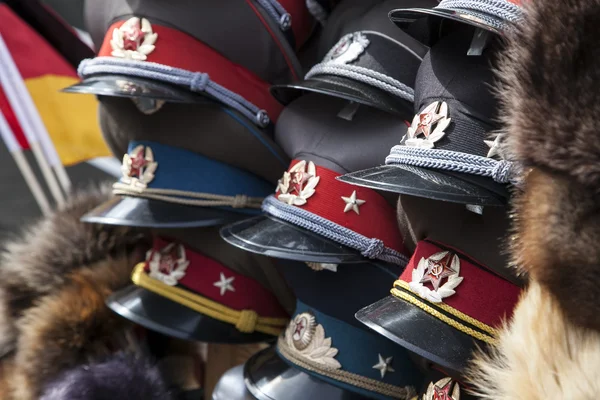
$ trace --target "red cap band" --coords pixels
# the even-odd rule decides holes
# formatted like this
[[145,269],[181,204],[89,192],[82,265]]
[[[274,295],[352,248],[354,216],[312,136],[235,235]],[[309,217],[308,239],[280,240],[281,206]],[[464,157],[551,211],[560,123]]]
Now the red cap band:
[[[340,174],[323,167],[314,165],[316,177],[307,178],[314,173],[306,170],[311,168],[311,164],[301,160],[293,160],[290,167],[280,182],[276,195],[279,200],[303,209],[351,230],[368,238],[376,238],[382,240],[385,246],[404,254],[403,239],[397,226],[395,209],[379,194],[371,189],[351,185],[335,179]],[[310,188],[314,183],[318,179],[313,193],[307,196],[311,192]],[[286,177],[290,178],[286,191],[285,184]],[[306,167],[298,169],[300,165],[304,165]],[[298,184],[297,180],[305,180]],[[296,201],[290,196],[296,196]]]
[[429,312],[434,316],[448,318],[482,330],[484,334],[495,335],[495,328],[499,327],[504,319],[511,316],[520,294],[520,287],[504,279],[471,258],[453,249],[441,247],[428,241],[422,241],[417,244],[415,252],[392,291],[393,294],[406,300],[405,294],[409,293],[425,305],[424,310],[432,307],[437,312]]
[[[157,63],[194,72],[207,73],[212,81],[236,93],[259,108],[267,112],[271,121],[275,122],[284,107],[276,101],[269,92],[270,85],[243,67],[230,61],[208,46],[191,36],[178,30],[152,23],[152,32],[158,36],[153,44],[154,48],[146,52],[144,61]],[[113,33],[128,21],[122,20],[113,24],[108,30],[103,43],[97,56],[113,56],[113,46],[111,42],[113,38]],[[132,43],[133,49],[138,50],[144,44]]]
[[[275,296],[252,278],[242,275],[226,267],[217,261],[180,244],[172,243],[160,238],[154,238],[153,249],[148,252],[145,270],[150,277],[157,279],[171,286],[175,285],[214,301],[234,310],[254,310],[260,317],[287,318],[288,314],[284,310]],[[187,267],[183,266],[187,262]]]
[[314,20],[306,5],[306,0],[279,0],[279,2],[284,9],[291,15],[292,26],[291,28],[293,32],[295,40],[296,50],[299,50],[308,39],[313,29]]

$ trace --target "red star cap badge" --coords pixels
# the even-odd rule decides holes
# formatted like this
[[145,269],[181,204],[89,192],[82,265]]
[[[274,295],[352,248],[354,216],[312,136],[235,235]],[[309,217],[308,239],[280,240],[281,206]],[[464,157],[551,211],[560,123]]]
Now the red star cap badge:
[[298,195],[302,192],[305,183],[310,179],[312,175],[302,171],[291,172],[291,188],[288,193],[296,192]]
[[425,283],[430,282],[436,291],[439,287],[442,279],[446,278],[452,275],[458,273],[451,266],[451,262],[454,254],[448,252],[442,259],[437,261],[429,259],[427,261],[428,264],[426,273],[421,280],[420,283]]
[[451,395],[450,391],[451,391],[453,385],[453,381],[449,380],[446,384],[440,387],[436,385],[434,385],[434,389],[433,400],[452,400],[453,398]]
[[131,158],[131,167],[129,173],[129,177],[139,177],[141,173],[141,169],[147,166],[148,161],[146,159],[145,154],[145,150],[142,146]]
[[437,109],[428,112],[419,114],[419,121],[414,136],[416,137],[421,133],[427,138],[429,137],[432,127],[438,121],[443,118],[443,115],[437,114]]
[[126,50],[133,50],[133,51],[137,50],[140,45],[146,34],[146,33],[141,30],[140,22],[136,24],[128,27],[123,33],[123,48]]

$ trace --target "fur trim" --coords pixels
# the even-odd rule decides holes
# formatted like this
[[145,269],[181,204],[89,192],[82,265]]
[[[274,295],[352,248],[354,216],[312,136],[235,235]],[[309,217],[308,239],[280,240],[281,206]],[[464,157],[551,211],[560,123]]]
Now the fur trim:
[[43,387],[50,381],[56,379],[59,374],[74,367],[106,357],[116,350],[128,348],[132,341],[130,335],[133,324],[118,316],[105,306],[105,298],[117,289],[125,286],[129,283],[132,264],[126,256],[117,260],[105,261],[89,267],[76,270],[65,278],[68,282],[56,293],[47,295],[36,301],[35,305],[25,311],[17,326],[20,333],[17,343],[13,364],[6,378],[11,387],[14,399],[23,400],[37,399]]
[[484,399],[505,400],[596,399],[600,390],[600,380],[598,380],[598,368],[600,364],[600,336],[597,332],[574,326],[566,319],[552,296],[540,285],[533,283],[524,295],[516,309],[511,322],[500,332],[498,344],[493,348],[490,356],[481,352],[476,355],[468,378],[473,390]]
[[77,367],[69,371],[47,386],[40,400],[93,400],[97,399],[132,400],[167,400],[171,398],[160,373],[156,367],[146,360],[123,354],[118,354],[105,361]]
[[519,266],[529,273],[532,279],[544,286],[557,299],[560,306],[570,320],[578,326],[595,329],[600,332],[600,303],[597,298],[600,288],[600,214],[598,198],[589,194],[589,190],[579,183],[562,175],[552,174],[542,170],[536,169],[531,171],[525,181],[524,192],[515,197],[515,216],[516,234],[512,242],[513,263]]
[[65,278],[70,272],[112,257],[118,258],[132,252],[134,248],[147,240],[144,234],[136,228],[88,224],[79,221],[81,216],[111,198],[109,185],[99,188],[76,192],[72,194],[66,206],[24,230],[20,237],[6,243],[0,257],[0,356],[11,350],[16,339],[15,320],[41,296],[55,292],[65,283]]
[[516,233],[513,243],[513,263],[529,273],[533,279],[545,286],[558,300],[561,307],[572,322],[580,326],[600,330],[600,303],[596,300],[600,287],[600,161],[600,142],[597,131],[600,124],[600,92],[595,88],[600,80],[600,39],[595,28],[600,22],[600,0],[546,0],[523,2],[527,16],[517,32],[509,40],[509,45],[500,64],[499,76],[501,81],[502,117],[507,134],[506,141],[507,151],[528,168],[523,184],[524,194],[517,194],[515,203]]
[[540,167],[565,174],[600,193],[600,141],[597,136],[600,123],[600,93],[597,89],[597,84],[600,80],[600,41],[596,27],[600,24],[600,0],[547,0],[522,2],[528,18],[520,26],[520,31],[510,39],[510,44],[500,65],[499,77],[502,83],[500,93],[502,99],[504,124],[508,132],[507,138],[508,150],[527,165]]

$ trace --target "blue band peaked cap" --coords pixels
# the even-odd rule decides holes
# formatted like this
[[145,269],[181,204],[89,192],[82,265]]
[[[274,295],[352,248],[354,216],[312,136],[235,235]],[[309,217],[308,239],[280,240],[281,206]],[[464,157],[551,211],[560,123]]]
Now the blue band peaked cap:
[[[260,214],[260,202],[274,190],[272,184],[246,171],[188,150],[158,143],[149,141],[132,141],[129,145],[129,151],[125,158],[135,157],[135,152],[143,151],[143,156],[147,161],[155,163],[154,170],[148,180],[136,188],[126,173],[127,163],[124,159],[123,176],[119,182],[113,186],[116,194],[148,198],[177,203],[196,200],[203,201],[219,201],[232,204],[216,204],[212,206],[228,207],[237,212],[252,214]],[[187,205],[204,205],[191,203]]]
[[[279,338],[276,351],[289,364],[336,386],[376,399],[409,398],[415,395],[415,385],[419,386],[423,376],[410,359],[408,351],[377,334],[354,326],[319,311],[298,300],[295,313],[284,335]],[[330,338],[330,349],[325,350],[328,338]],[[320,347],[318,352],[311,352],[316,347]]]

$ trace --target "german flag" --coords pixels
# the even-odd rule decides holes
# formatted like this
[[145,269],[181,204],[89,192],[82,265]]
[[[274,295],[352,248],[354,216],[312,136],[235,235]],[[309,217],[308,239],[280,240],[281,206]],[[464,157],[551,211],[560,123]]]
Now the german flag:
[[[93,95],[81,95],[75,96],[60,92],[61,89],[79,81],[74,67],[42,36],[22,19],[5,3],[0,3],[0,32],[13,58],[49,134],[64,165],[70,165],[92,158],[106,156],[111,154],[102,138],[96,117],[97,101]],[[4,96],[0,89],[0,107],[22,147],[26,150],[29,146]]]

